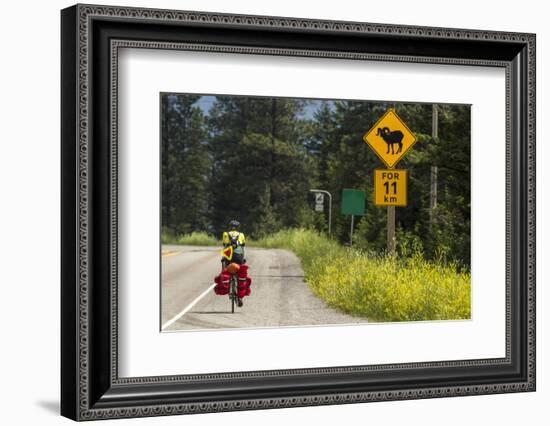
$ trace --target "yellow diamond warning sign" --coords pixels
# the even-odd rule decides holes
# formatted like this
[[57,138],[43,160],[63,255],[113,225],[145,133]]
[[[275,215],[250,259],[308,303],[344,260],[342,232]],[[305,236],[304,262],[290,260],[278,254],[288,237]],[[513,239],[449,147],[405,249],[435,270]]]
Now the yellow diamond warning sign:
[[380,206],[407,206],[407,170],[399,170],[393,169],[387,170],[375,169],[374,180],[374,187],[375,205]]
[[363,137],[363,139],[374,151],[389,169],[393,168],[413,145],[416,141],[416,137],[399,117],[393,109],[389,109]]

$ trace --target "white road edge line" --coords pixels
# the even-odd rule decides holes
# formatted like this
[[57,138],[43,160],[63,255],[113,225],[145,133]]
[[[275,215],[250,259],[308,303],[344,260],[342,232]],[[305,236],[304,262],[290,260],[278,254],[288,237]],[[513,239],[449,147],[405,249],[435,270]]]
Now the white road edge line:
[[162,325],[162,330],[163,330],[171,325],[179,319],[184,315],[207,294],[216,286],[216,282],[208,288],[191,303],[178,314],[174,317]]

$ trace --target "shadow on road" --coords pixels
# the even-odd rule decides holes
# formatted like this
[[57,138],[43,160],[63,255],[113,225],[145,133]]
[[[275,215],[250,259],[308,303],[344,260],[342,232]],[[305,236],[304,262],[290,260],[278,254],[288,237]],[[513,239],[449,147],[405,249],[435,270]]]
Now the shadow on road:
[[[227,310],[229,311],[192,311],[188,313],[199,314],[231,314],[231,311]],[[234,315],[233,313],[232,315]]]

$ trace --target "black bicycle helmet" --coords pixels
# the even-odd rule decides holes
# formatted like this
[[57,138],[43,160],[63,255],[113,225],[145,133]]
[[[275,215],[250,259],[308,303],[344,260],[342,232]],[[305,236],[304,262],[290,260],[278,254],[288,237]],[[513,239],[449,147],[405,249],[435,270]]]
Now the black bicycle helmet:
[[237,220],[231,220],[229,223],[229,227],[232,228],[237,228],[235,229],[239,228],[240,224]]

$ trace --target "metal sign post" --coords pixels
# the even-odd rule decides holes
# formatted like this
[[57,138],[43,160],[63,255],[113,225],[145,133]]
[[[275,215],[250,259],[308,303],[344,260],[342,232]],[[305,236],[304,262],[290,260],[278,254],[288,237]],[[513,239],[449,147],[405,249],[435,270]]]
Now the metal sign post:
[[353,239],[354,221],[354,215],[351,215],[351,221],[350,238],[350,247],[351,247],[353,243]]

